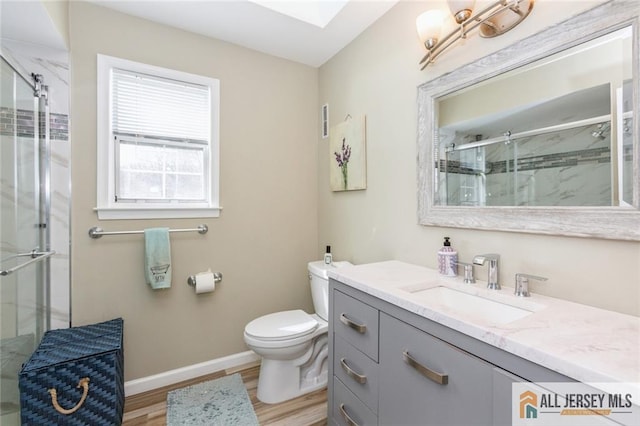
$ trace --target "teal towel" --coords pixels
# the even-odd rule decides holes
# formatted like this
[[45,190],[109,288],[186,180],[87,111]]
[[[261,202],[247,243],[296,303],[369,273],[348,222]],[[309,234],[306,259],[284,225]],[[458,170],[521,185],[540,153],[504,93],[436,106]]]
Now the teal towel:
[[171,258],[170,249],[169,228],[152,228],[144,230],[145,242],[145,275],[147,283],[154,289],[162,289],[171,287]]

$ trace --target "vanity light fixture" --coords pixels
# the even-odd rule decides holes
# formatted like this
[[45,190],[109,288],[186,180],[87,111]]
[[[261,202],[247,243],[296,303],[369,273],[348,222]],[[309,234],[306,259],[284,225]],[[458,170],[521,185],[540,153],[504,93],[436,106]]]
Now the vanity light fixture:
[[436,9],[427,11],[420,15],[416,20],[417,31],[422,42],[427,49],[426,53],[419,63],[422,70],[431,63],[444,51],[457,41],[466,38],[468,33],[479,27],[480,36],[486,38],[496,37],[503,34],[516,26],[526,18],[532,10],[535,0],[498,0],[474,14],[475,0],[447,0],[449,9],[458,26],[447,35],[441,38],[445,15],[442,10]]

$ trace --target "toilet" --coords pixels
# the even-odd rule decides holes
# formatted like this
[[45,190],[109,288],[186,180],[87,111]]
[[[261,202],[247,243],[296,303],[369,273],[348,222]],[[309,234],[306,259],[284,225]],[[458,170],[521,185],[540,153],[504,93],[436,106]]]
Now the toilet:
[[327,356],[328,352],[328,270],[352,265],[348,262],[334,262],[328,266],[322,260],[308,263],[309,279],[315,314],[309,314],[299,309],[273,313],[262,316],[248,323],[244,331],[244,339],[247,346],[262,358],[257,390],[257,396],[260,401],[270,404],[279,403],[322,388],[326,387],[328,378]]

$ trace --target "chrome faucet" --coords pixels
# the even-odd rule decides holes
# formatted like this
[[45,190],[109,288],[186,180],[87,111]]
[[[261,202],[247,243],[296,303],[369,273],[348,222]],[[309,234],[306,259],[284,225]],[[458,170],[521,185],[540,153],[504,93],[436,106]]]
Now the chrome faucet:
[[488,254],[478,255],[474,257],[472,263],[476,265],[484,265],[488,260],[488,272],[487,287],[488,289],[499,290],[501,289],[500,285],[498,282],[498,262],[501,255],[492,253]]
[[521,297],[530,297],[529,289],[528,288],[529,280],[532,279],[542,281],[546,281],[547,279],[546,277],[542,277],[528,274],[520,273],[516,273],[515,277],[515,281],[514,294]]
[[475,279],[473,269],[473,264],[464,262],[463,262],[458,261],[454,263],[459,266],[463,266],[464,274],[464,278],[463,282],[466,284],[472,284],[476,282]]

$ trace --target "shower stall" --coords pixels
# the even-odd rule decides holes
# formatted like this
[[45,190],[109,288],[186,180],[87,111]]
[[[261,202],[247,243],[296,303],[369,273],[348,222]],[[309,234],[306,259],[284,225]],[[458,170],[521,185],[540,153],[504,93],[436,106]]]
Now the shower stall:
[[49,134],[49,114],[46,88],[39,75],[29,75],[0,57],[0,267],[0,355],[1,359],[0,380],[0,424],[19,424],[18,372],[22,364],[33,351],[50,324],[49,263],[53,252],[50,246],[50,207],[49,169],[50,161]]

